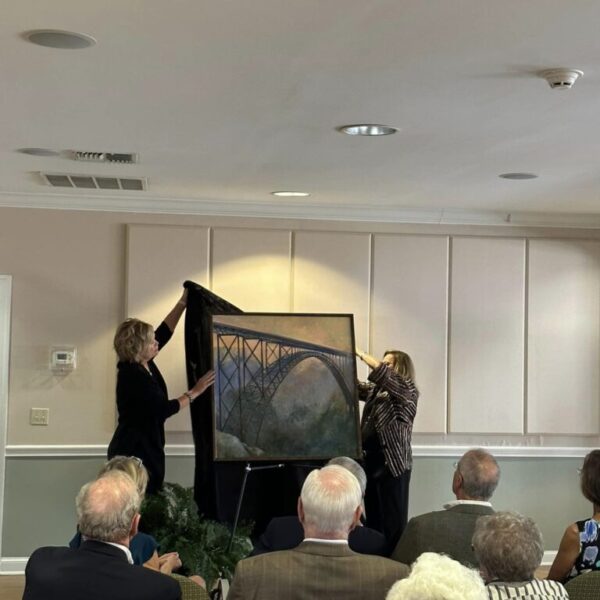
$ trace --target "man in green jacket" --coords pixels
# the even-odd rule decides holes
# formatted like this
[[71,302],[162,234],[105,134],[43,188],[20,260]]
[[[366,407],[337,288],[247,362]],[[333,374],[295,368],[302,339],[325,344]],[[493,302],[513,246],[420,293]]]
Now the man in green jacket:
[[490,500],[497,486],[500,475],[500,469],[494,457],[484,449],[473,449],[466,452],[457,464],[452,481],[452,490],[457,500],[444,504],[444,510],[431,512],[412,518],[392,554],[391,559],[410,565],[424,552],[442,553],[467,566],[478,567],[471,545],[471,541],[477,519],[483,515],[488,515],[494,512]]

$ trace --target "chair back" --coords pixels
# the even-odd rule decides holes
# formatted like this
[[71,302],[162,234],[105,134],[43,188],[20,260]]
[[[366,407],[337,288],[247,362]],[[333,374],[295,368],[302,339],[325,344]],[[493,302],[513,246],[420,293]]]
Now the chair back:
[[565,586],[568,592],[570,600],[598,600],[600,597],[600,571],[594,571],[580,575],[567,582]]
[[176,574],[171,574],[170,576],[177,581],[181,589],[181,596],[182,600],[210,600],[207,591],[186,577]]

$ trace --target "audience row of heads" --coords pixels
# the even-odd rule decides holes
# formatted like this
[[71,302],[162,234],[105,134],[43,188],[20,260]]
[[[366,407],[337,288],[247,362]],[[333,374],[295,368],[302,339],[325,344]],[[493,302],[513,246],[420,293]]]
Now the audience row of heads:
[[[76,507],[79,530],[85,538],[108,542],[120,542],[134,534],[139,520],[139,512],[148,481],[148,474],[140,459],[133,457],[117,456],[108,461],[101,469],[96,479],[84,485],[76,497]],[[299,503],[303,504],[309,526],[320,532],[344,535],[355,525],[364,509],[363,499],[366,488],[366,473],[356,461],[347,457],[337,457],[328,462],[328,470],[320,469],[312,471],[305,483]]]
[[479,572],[469,568],[446,556],[429,552],[422,554],[413,564],[409,577],[394,584],[385,600],[480,600],[489,598],[485,589],[485,583],[492,581],[511,583],[524,582],[532,580],[536,569],[540,566],[543,555],[543,544],[540,530],[532,519],[515,512],[499,512],[478,518],[472,542],[476,557],[479,563]]
[[[357,523],[364,509],[363,500],[367,482],[365,472],[357,462],[347,457],[339,457],[331,460],[326,467],[311,472],[304,483],[299,501],[298,512],[304,526],[309,526],[312,532],[316,531],[323,537],[333,537],[345,534]],[[492,496],[498,484],[500,476],[500,468],[495,458],[484,449],[472,449],[464,454],[457,464],[452,483],[452,489],[458,499],[488,501]]]
[[[515,512],[497,512],[478,518],[472,541],[475,557],[479,565],[479,572],[468,568],[446,556],[432,553],[423,553],[413,565],[410,576],[396,583],[387,596],[388,600],[421,600],[441,597],[445,600],[479,600],[487,597],[485,581],[523,582],[531,580],[543,557],[543,542],[540,530],[532,519]],[[345,537],[358,522],[364,489],[347,469],[331,464],[309,474],[303,487],[299,503],[299,516],[305,528],[306,537],[338,538]],[[474,449],[466,452],[456,465],[452,483],[452,488],[458,499],[489,501],[499,483],[500,469],[494,457],[484,449]]]
[[[148,480],[147,472],[140,460],[135,457],[116,456],[99,471],[98,479],[83,486],[77,497],[77,509],[80,532],[86,537],[106,541],[114,541],[115,536],[124,539],[143,498]],[[358,522],[364,511],[363,501],[367,483],[366,475],[362,467],[354,460],[348,457],[333,458],[323,469],[315,469],[308,475],[301,492],[298,509],[302,522],[315,534],[327,538],[344,537]],[[452,484],[453,491],[459,499],[489,500],[498,484],[500,469],[494,457],[484,449],[475,449],[467,452],[457,464]],[[137,493],[127,497],[127,490],[132,483]],[[102,522],[96,509],[101,510],[106,517],[106,523]],[[123,522],[117,527],[112,527],[119,519]],[[108,488],[114,489],[112,495],[107,493]],[[120,511],[119,517],[112,514]],[[98,498],[106,498],[102,502]]]
[[[396,583],[388,594],[388,600],[434,598],[470,600],[485,597],[482,580],[514,582],[531,580],[543,557],[543,545],[541,533],[534,521],[515,512],[497,512],[478,518],[472,540],[475,557],[479,564],[481,576],[476,572],[447,557],[431,553],[422,554],[413,567],[409,577]],[[104,466],[97,479],[83,486],[76,499],[79,530],[86,538],[109,542],[121,542],[136,534],[140,508],[147,482],[146,470],[138,459],[130,457],[115,457]],[[305,480],[298,503],[298,513],[305,530],[305,537],[319,537],[325,539],[344,539],[359,522],[367,480],[363,468],[355,461],[345,456],[330,460],[327,466],[312,471]],[[452,489],[458,499],[487,501],[492,497],[500,477],[500,469],[492,454],[482,449],[472,449],[457,462],[452,482]],[[600,506],[599,472],[600,466],[600,451],[594,451],[586,457],[581,475],[581,488],[585,497]],[[445,593],[434,591],[441,586]]]

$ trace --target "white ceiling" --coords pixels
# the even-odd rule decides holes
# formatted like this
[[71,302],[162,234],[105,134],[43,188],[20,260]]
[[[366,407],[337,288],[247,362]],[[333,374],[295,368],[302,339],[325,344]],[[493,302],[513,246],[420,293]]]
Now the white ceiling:
[[[533,213],[535,218],[600,223],[600,2],[596,0],[231,0],[101,0],[5,0],[0,23],[0,204],[45,206],[68,197],[69,207],[109,207],[138,210],[307,215],[344,218],[383,217],[401,220],[409,215],[464,214],[464,221]],[[43,171],[148,177],[148,191],[109,196],[105,193],[67,190],[61,199],[34,174]],[[21,147],[140,153],[140,165],[101,165],[23,155],[15,151]],[[95,47],[76,51],[43,48],[24,41],[19,34],[40,27],[85,32],[99,40]],[[584,70],[585,74],[572,90],[552,90],[535,72],[560,65]],[[358,138],[337,134],[335,127],[356,122],[383,123],[399,127],[399,134],[381,138]],[[305,190],[313,194],[306,200],[275,199],[269,192],[282,189]],[[515,171],[537,172],[536,180],[511,181],[498,178],[498,174]]]

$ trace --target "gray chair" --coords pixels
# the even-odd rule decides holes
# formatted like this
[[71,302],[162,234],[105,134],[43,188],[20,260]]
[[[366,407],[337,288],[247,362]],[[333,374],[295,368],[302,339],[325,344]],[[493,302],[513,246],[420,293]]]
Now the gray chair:
[[565,586],[568,592],[570,600],[596,600],[600,599],[600,571],[595,571],[580,575],[567,582]]

